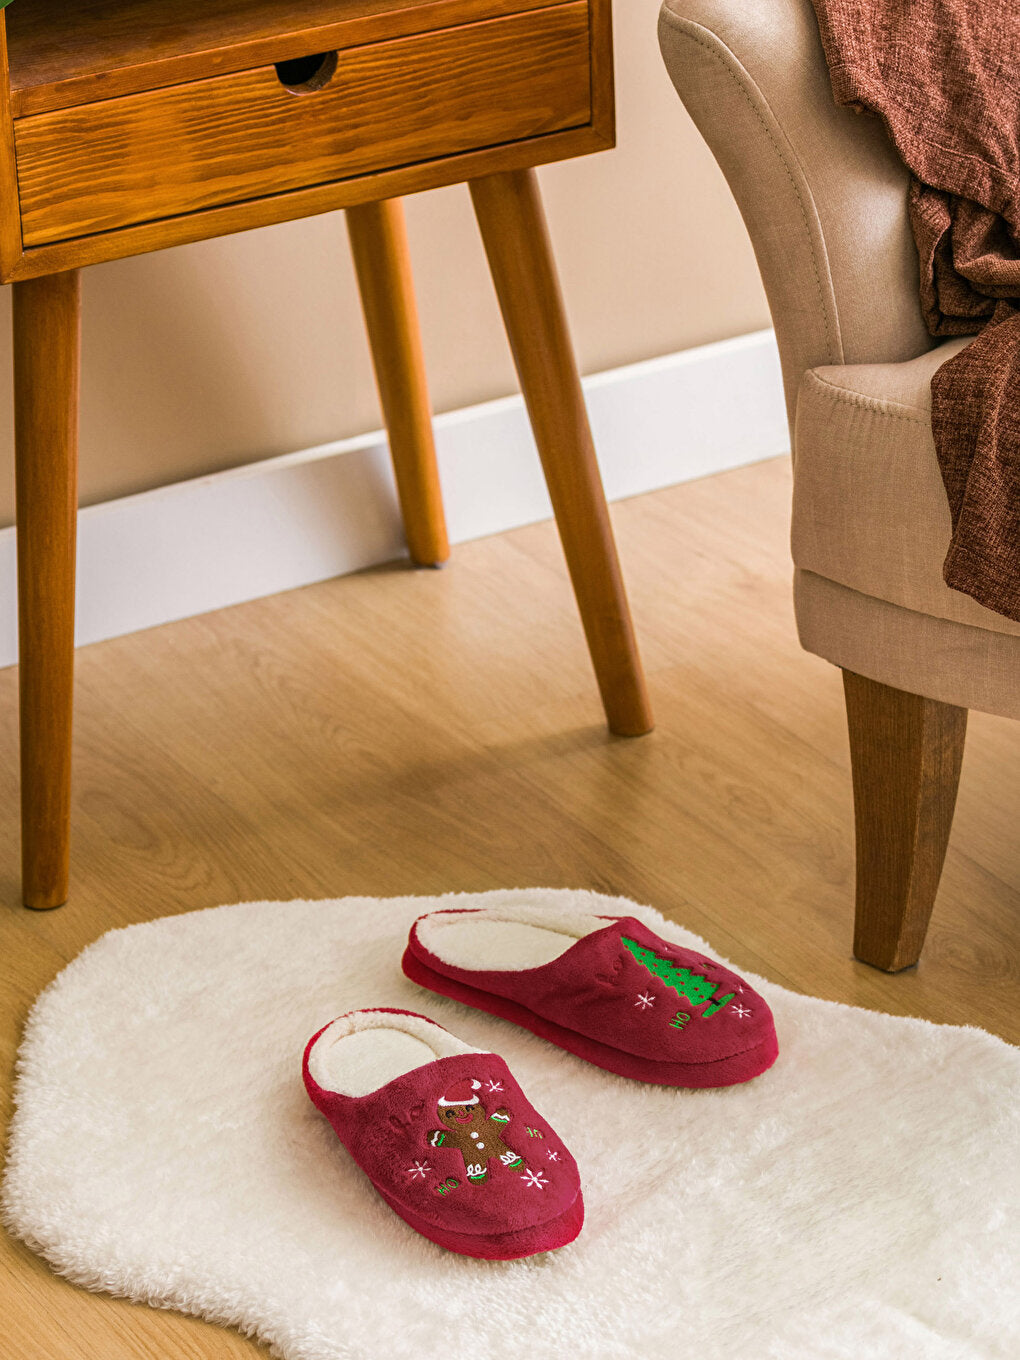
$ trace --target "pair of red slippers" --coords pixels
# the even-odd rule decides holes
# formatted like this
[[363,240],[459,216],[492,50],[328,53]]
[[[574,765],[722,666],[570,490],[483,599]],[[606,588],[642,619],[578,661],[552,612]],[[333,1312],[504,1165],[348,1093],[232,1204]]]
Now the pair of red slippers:
[[[584,1212],[578,1169],[571,1153],[526,1098],[501,1056],[472,1048],[423,1015],[380,1007],[347,1013],[316,1032],[305,1049],[303,1071],[308,1095],[392,1210],[421,1235],[451,1251],[487,1259],[514,1259],[564,1246],[580,1234]],[[725,1086],[747,1081],[771,1067],[778,1050],[773,1018],[765,1001],[725,966],[659,938],[634,917],[539,912],[524,907],[437,911],[415,921],[402,962],[404,974],[427,989],[515,1022],[583,1059],[621,1076],[656,1084],[693,1088]]]

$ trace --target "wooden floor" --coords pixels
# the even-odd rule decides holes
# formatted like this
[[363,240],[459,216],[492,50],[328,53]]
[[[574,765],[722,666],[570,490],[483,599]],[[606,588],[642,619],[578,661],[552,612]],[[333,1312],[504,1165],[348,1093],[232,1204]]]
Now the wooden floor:
[[[1020,724],[974,714],[941,895],[920,968],[891,978],[850,958],[852,857],[848,755],[838,671],[798,649],[791,613],[787,540],[789,465],[781,459],[617,504],[614,515],[657,712],[657,732],[636,741],[607,737],[552,526],[540,525],[460,547],[445,571],[383,568],[87,648],[79,652],[72,902],[53,914],[29,914],[17,904],[16,672],[0,671],[0,1046],[5,1114],[18,1032],[34,995],[82,947],[109,927],[244,899],[423,893],[529,885],[580,886],[633,896],[703,934],[721,954],[790,988],[871,1008],[982,1027],[1020,1041],[1017,948],[1020,929]],[[234,1357],[263,1353],[249,1342],[204,1324],[83,1292],[59,1280],[19,1243],[0,1242],[0,1323],[18,1360]]]

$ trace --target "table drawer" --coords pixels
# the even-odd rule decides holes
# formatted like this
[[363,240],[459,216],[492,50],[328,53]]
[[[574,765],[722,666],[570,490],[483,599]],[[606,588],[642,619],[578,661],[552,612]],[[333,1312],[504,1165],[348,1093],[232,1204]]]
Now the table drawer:
[[18,119],[14,123],[23,241],[33,246],[434,159],[587,124],[591,114],[588,0],[571,3],[337,52],[336,71],[322,88],[294,93],[283,85],[273,65]]

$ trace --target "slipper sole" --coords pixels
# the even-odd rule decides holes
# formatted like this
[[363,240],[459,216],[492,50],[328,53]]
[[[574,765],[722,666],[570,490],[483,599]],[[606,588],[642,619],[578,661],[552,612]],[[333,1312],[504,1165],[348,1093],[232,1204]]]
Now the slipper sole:
[[479,1259],[498,1260],[519,1259],[559,1248],[572,1242],[580,1233],[584,1220],[583,1198],[579,1192],[571,1207],[552,1220],[527,1228],[499,1234],[479,1235],[449,1232],[418,1216],[398,1203],[375,1184],[376,1190],[397,1216],[423,1237],[450,1251]]
[[778,1055],[778,1041],[774,1032],[756,1046],[725,1058],[699,1063],[674,1063],[649,1060],[606,1045],[543,1018],[522,1005],[438,973],[426,964],[408,946],[402,958],[402,970],[409,979],[432,991],[512,1022],[603,1069],[622,1076],[652,1084],[698,1089],[721,1087],[743,1083],[763,1073],[774,1063]]

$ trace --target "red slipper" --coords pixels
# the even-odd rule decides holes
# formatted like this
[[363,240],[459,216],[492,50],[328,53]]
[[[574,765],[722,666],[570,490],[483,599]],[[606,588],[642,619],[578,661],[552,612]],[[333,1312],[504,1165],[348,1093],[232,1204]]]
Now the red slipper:
[[610,1072],[651,1083],[692,1088],[725,1086],[747,1081],[769,1068],[779,1053],[773,1018],[767,1003],[736,974],[704,956],[661,939],[635,918],[596,915],[577,911],[542,911],[524,905],[431,912],[414,922],[401,966],[407,976],[426,988],[516,1023]]
[[304,1052],[303,1073],[308,1095],[392,1210],[421,1235],[454,1252],[487,1259],[513,1259],[555,1249],[573,1241],[581,1230],[584,1210],[577,1167],[569,1151],[527,1100],[501,1057],[469,1047],[426,1017],[401,1010],[382,1008],[351,1012],[332,1021],[311,1038]]

